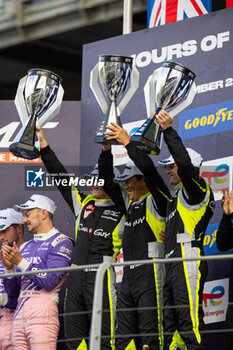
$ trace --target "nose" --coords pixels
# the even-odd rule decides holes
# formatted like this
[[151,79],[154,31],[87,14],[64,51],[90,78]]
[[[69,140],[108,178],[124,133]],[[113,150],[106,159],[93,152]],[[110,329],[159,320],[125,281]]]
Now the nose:
[[24,225],[27,221],[27,218],[25,216],[23,219],[23,220]]

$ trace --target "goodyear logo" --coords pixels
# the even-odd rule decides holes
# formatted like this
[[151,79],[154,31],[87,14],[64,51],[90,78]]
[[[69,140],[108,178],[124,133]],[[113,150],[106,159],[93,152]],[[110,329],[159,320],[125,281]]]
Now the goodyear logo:
[[216,133],[233,129],[233,101],[232,100],[228,101],[206,106],[197,108],[185,111],[180,113],[179,120],[179,133],[182,139],[186,139],[193,138]]
[[[222,252],[218,250],[216,242],[217,235],[217,231],[219,226],[219,223],[215,223],[217,224],[209,224],[205,233],[204,239],[203,242],[204,253],[205,255],[220,254],[225,254],[225,252]],[[229,250],[229,251],[233,251],[233,249]]]

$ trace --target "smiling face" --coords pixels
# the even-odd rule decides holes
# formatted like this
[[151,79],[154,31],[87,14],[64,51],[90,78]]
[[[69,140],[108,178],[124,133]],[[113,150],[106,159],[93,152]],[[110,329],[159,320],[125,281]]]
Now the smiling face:
[[175,186],[176,185],[180,183],[181,181],[181,180],[178,174],[178,168],[176,164],[172,164],[168,166],[167,165],[166,173],[169,177],[169,180],[170,184]]
[[139,180],[137,177],[138,176],[133,176],[125,181],[125,188],[129,195],[129,199],[133,201],[137,201],[144,195],[149,192],[149,191],[145,183],[143,175]]
[[28,230],[33,233],[38,233],[42,224],[42,210],[37,208],[32,208],[34,209],[25,210],[23,214],[24,214],[23,222],[27,225]]

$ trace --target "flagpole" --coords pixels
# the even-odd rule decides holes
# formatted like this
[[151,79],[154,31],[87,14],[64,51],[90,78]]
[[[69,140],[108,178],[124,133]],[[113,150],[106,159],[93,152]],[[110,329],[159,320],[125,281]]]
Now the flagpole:
[[126,34],[131,33],[132,31],[132,22],[133,12],[132,8],[133,4],[133,0],[124,0],[123,17],[123,35]]

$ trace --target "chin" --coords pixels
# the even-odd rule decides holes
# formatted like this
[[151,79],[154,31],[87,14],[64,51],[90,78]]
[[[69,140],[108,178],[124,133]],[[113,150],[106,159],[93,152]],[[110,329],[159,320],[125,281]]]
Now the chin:
[[98,200],[101,195],[101,191],[98,189],[94,189],[96,190],[91,191],[93,197],[97,198]]
[[134,194],[132,192],[130,195],[129,193],[129,198],[130,200],[135,201]]

